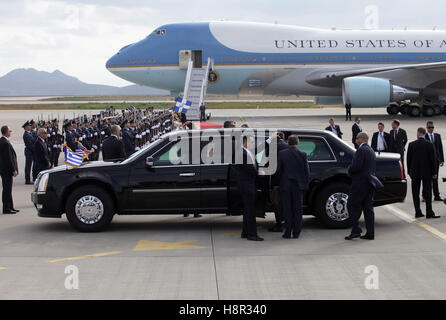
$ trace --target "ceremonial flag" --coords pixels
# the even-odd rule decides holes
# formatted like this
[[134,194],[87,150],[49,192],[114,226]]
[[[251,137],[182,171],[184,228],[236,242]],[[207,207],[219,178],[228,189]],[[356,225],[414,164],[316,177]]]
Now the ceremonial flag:
[[192,102],[187,100],[180,97],[177,100],[176,104],[174,108],[175,113],[176,112],[187,113],[192,104]]
[[67,145],[64,145],[63,149],[65,157],[65,164],[66,164],[72,167],[77,167],[81,166],[83,162],[84,156],[72,151]]

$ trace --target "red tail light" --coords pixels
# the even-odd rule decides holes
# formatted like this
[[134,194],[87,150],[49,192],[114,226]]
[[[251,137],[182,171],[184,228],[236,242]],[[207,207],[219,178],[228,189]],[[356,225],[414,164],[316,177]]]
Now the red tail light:
[[401,180],[405,180],[404,168],[403,167],[401,160],[399,162],[401,174]]

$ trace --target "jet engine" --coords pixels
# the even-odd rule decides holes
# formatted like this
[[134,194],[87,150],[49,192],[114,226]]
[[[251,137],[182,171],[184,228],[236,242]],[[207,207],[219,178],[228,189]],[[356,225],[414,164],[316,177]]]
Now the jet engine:
[[382,107],[386,106],[391,102],[397,102],[409,99],[414,99],[419,96],[419,92],[411,90],[392,84],[390,80],[386,79],[369,77],[351,77],[343,79],[342,90],[344,105],[349,104],[353,107]]

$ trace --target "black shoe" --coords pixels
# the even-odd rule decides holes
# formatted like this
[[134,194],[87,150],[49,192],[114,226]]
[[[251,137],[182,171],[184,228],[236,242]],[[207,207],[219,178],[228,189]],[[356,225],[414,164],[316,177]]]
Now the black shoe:
[[2,214],[16,214],[16,212],[11,210],[7,210],[2,212],[4,213]]
[[189,214],[185,214],[182,216],[187,217],[189,216]]
[[284,235],[286,234],[282,235],[282,238],[287,239],[291,239],[291,236],[289,235]]
[[244,239],[248,238],[247,237],[247,235],[245,234],[241,234],[241,238]]
[[438,216],[433,213],[430,215],[426,215],[426,218],[429,219],[433,219],[440,218],[440,216]]
[[416,213],[415,216],[415,218],[419,218],[424,217],[424,214],[420,213]]
[[200,214],[194,214],[194,218],[200,218],[203,216]]
[[282,232],[283,230],[282,226],[281,224],[277,224],[267,230],[270,232]]
[[35,184],[30,181],[28,181],[24,183],[26,184],[24,185],[33,185]]
[[345,240],[351,240],[355,238],[358,238],[362,235],[360,234],[350,234],[349,236],[345,237]]
[[365,234],[364,236],[360,236],[360,239],[369,240],[374,240],[374,236],[372,236]]
[[298,239],[300,235],[293,235],[293,239]]
[[258,236],[249,236],[248,235],[247,240],[254,241],[264,241],[264,239]]
[[19,213],[20,211],[21,210],[11,209],[11,211],[15,213]]
[[434,200],[435,201],[443,201],[443,199],[439,197],[435,197]]

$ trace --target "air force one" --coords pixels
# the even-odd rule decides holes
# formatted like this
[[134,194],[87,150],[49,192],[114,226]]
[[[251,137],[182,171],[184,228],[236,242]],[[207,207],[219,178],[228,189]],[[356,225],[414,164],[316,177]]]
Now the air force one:
[[413,116],[425,115],[430,116],[446,112],[443,105],[446,100],[446,31],[436,30],[352,30],[320,29],[273,24],[217,21],[219,22],[167,24],[157,29],[146,38],[136,43],[125,46],[106,63],[107,69],[118,77],[140,85],[169,90],[174,96],[184,91],[189,68],[204,68],[208,64],[207,92],[215,94],[231,94],[312,95],[319,104],[348,104],[352,107],[386,107],[389,114],[406,113]]

